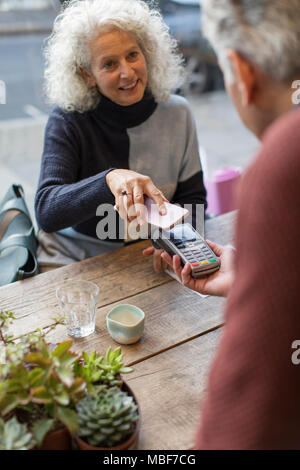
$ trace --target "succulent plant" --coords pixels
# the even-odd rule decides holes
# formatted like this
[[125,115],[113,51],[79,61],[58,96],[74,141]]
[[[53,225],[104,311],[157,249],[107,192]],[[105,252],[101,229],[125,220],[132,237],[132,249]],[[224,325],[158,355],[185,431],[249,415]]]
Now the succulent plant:
[[4,349],[5,355],[5,362],[0,364],[0,416],[6,417],[11,412],[17,413],[20,408],[27,407],[30,411],[33,409],[32,405],[40,405],[45,411],[43,419],[33,428],[40,441],[43,436],[56,421],[60,422],[67,427],[71,434],[75,434],[78,427],[77,415],[75,411],[75,404],[85,395],[86,384],[83,378],[75,376],[73,366],[81,358],[70,350],[73,341],[65,341],[53,346],[46,341],[46,335],[56,325],[61,323],[61,319],[52,319],[56,322],[46,331],[39,330],[24,337],[17,343],[13,342],[11,336],[7,335],[8,328],[13,319],[13,315],[9,312],[0,312],[0,343]]
[[103,388],[95,394],[87,394],[76,406],[79,422],[78,436],[82,438],[89,444],[96,447],[105,447],[110,448],[117,445],[125,440],[125,438],[132,434],[134,430],[135,424],[139,417],[138,412],[138,407],[131,396],[117,387]]
[[121,352],[121,348],[119,347],[112,351],[110,347],[107,350],[105,357],[95,351],[94,351],[89,355],[85,352],[82,353],[82,360],[74,365],[75,376],[83,378],[87,385],[89,391],[91,391],[90,385],[95,383],[104,384],[111,386],[117,386],[121,387],[122,381],[120,378],[120,373],[127,373],[132,372],[133,368],[125,367],[123,365],[123,356]]
[[5,423],[0,417],[0,450],[28,450],[35,446],[35,441],[33,438],[32,434],[29,433],[27,428],[25,424],[22,424],[17,421],[16,417],[14,417],[9,420]]

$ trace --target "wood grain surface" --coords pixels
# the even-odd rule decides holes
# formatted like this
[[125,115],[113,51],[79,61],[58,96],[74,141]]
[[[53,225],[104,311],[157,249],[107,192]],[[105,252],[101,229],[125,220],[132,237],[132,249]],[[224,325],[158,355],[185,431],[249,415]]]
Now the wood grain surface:
[[217,330],[175,348],[134,366],[134,372],[126,376],[126,380],[134,392],[140,405],[141,411],[141,420],[142,424],[139,445],[139,449],[154,450],[182,450],[193,447],[195,431],[199,423],[201,408],[205,394],[206,385],[208,372],[216,351],[218,342],[222,334],[221,330]]
[[[151,243],[147,240],[130,245],[115,251],[79,262],[38,275],[32,278],[17,282],[0,288],[0,309],[13,311],[19,320],[15,323],[12,333],[16,336],[32,331],[38,327],[43,328],[53,323],[52,318],[59,315],[60,311],[55,294],[56,290],[65,280],[74,279],[80,279],[95,282],[100,288],[98,307],[109,305],[121,301],[128,303],[126,299],[131,298],[138,294],[149,291],[158,286],[173,282],[165,273],[154,273],[152,265],[152,258],[142,257],[142,250]],[[222,243],[232,243],[232,229],[235,213],[230,213],[206,221],[206,236],[214,241]],[[151,295],[156,295],[152,291]]]
[[[145,329],[140,341],[132,345],[121,345],[125,363],[130,364],[144,360],[165,350],[190,339],[222,324],[224,299],[215,297],[202,298],[192,291],[184,287],[175,281],[155,288],[149,291],[126,300],[126,302],[140,307],[145,313]],[[121,302],[115,304],[98,309],[96,319],[96,330],[94,334],[82,339],[74,339],[72,349],[77,352],[96,350],[104,354],[109,345],[113,348],[120,346],[111,338],[106,327],[106,313]],[[67,337],[66,327],[60,325],[48,336],[50,342],[58,342],[71,338]],[[16,329],[24,333],[26,318],[16,321]],[[24,325],[17,325],[22,321]]]

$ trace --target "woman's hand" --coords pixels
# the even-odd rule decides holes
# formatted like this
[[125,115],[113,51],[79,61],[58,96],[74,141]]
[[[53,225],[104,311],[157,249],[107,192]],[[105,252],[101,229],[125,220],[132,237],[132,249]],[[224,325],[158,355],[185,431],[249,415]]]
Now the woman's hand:
[[153,247],[148,247],[147,249],[143,250],[143,255],[146,256],[153,256],[153,267],[155,272],[160,272],[167,268],[168,264],[162,257],[163,250],[161,249],[156,249]]
[[204,295],[227,296],[233,282],[234,274],[233,262],[234,250],[232,247],[219,245],[208,240],[206,240],[209,246],[220,259],[221,263],[221,266],[219,270],[206,278],[195,279],[191,277],[191,265],[187,263],[182,269],[181,261],[178,255],[173,256],[173,260],[169,253],[163,252],[161,256],[170,266],[172,266],[175,272],[184,285],[191,289],[196,291]]
[[[144,200],[144,195],[146,195],[153,199],[158,208],[161,215],[166,214],[166,209],[163,202],[168,202],[161,191],[155,186],[149,177],[127,169],[117,169],[109,172],[106,176],[106,182],[109,188],[115,197],[115,204],[121,218],[131,221],[136,218],[139,224],[142,225],[146,222]],[[122,191],[126,191],[126,195],[122,195]]]

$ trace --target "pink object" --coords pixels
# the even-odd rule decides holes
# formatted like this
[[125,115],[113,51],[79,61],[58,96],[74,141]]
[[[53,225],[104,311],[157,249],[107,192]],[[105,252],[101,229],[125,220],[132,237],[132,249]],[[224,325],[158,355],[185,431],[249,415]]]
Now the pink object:
[[207,214],[218,215],[237,209],[236,198],[237,187],[241,177],[242,169],[238,167],[233,168],[224,168],[214,173],[211,180],[206,180],[205,184],[207,191],[207,199],[208,203]]

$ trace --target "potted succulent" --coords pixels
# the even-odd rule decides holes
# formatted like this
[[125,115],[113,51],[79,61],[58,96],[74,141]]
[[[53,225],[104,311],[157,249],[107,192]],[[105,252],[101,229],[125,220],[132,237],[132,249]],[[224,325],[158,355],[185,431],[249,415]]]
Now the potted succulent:
[[[70,440],[69,433],[74,435],[78,428],[78,419],[75,407],[78,400],[83,397],[86,389],[86,384],[83,378],[75,377],[72,365],[81,358],[70,350],[73,341],[67,341],[57,344],[54,348],[46,342],[45,336],[50,330],[45,332],[37,331],[23,338],[16,345],[6,333],[8,324],[13,320],[13,315],[8,312],[0,312],[0,336],[4,344],[5,360],[0,366],[0,415],[6,420],[8,416],[15,415],[20,422],[25,422],[29,427],[36,441],[37,446],[45,449],[70,448]],[[55,325],[61,323],[61,320],[56,319]]]
[[104,357],[95,351],[89,355],[83,351],[82,359],[74,365],[75,375],[84,378],[87,385],[87,392],[84,398],[78,402],[76,406],[79,422],[79,428],[75,438],[80,450],[95,450],[110,449],[115,450],[136,448],[138,442],[139,426],[139,413],[137,401],[129,386],[123,380],[121,374],[129,373],[134,369],[123,366],[123,357],[120,346],[113,351],[109,347]]
[[27,426],[18,422],[15,416],[5,422],[4,420],[0,418],[0,450],[28,450],[34,447],[36,443],[32,434],[28,430]]
[[[104,357],[94,350],[90,355],[84,352],[79,356],[70,350],[72,343],[71,339],[52,346],[46,340],[46,335],[59,324],[65,322],[62,318],[54,319],[55,324],[45,331],[37,330],[15,343],[7,333],[8,325],[15,319],[11,312],[0,312],[0,352],[5,353],[5,360],[0,363],[0,417],[7,422],[9,418],[14,417],[20,425],[24,425],[37,448],[46,449],[69,449],[71,445],[70,435],[75,436],[81,449],[87,446],[106,448],[115,448],[128,449],[137,444],[139,425],[139,417],[137,401],[127,384],[123,381],[121,374],[131,372],[132,369],[123,365],[123,356],[119,347],[113,351],[109,347]],[[89,420],[84,420],[83,409],[89,409]],[[103,405],[109,408],[109,416],[103,417]],[[94,433],[87,434],[92,426]],[[93,412],[95,418],[90,422]]]
[[86,383],[88,392],[89,391],[93,390],[93,386],[96,385],[122,386],[123,382],[120,374],[132,372],[133,369],[128,367],[124,367],[123,362],[123,357],[120,346],[113,351],[109,347],[104,358],[100,353],[94,351],[89,355],[85,352],[82,353],[82,358],[74,366],[75,376],[83,378]]
[[79,428],[77,436],[75,438],[80,449],[85,450],[121,450],[128,449],[132,450],[137,448],[139,428],[139,415],[137,403],[133,394],[129,394],[128,392],[117,387],[109,387],[103,386],[94,393],[89,393],[76,405],[79,421]]

